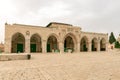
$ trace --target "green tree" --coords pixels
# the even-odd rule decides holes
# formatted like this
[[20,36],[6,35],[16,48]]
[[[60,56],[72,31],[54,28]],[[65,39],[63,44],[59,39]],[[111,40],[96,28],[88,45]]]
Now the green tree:
[[120,44],[117,40],[115,43],[115,48],[120,48]]
[[109,43],[111,44],[115,42],[116,42],[116,40],[112,31],[109,37]]

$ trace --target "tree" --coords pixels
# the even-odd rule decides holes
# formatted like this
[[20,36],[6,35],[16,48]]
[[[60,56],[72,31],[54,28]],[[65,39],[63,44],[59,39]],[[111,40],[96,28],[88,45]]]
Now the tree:
[[109,43],[111,44],[115,42],[116,42],[116,40],[112,31],[109,37]]
[[120,48],[120,44],[117,40],[115,43],[115,48]]

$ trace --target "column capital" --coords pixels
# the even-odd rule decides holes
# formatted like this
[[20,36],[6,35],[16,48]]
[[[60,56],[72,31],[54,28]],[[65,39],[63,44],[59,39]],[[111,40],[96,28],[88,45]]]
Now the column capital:
[[58,43],[65,43],[62,41],[58,41]]
[[93,42],[89,41],[87,43],[91,44]]
[[29,37],[28,39],[24,39],[28,41],[29,40],[31,39]]
[[41,41],[46,42],[48,41],[44,39]]
[[80,43],[80,41],[77,41],[77,43]]

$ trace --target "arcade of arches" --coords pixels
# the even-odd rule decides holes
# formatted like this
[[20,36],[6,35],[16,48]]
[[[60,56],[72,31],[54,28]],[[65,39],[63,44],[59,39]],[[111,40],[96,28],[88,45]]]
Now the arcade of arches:
[[[92,42],[89,42],[88,38],[85,36],[81,38],[80,42],[79,46],[80,44],[80,52],[95,51],[105,51],[106,49],[106,41],[103,37],[100,41],[98,40],[96,39],[98,38],[94,38],[90,41]],[[11,53],[21,53],[25,52],[25,38],[23,34],[21,33],[17,33],[13,35],[12,38],[12,43],[11,41],[12,45],[11,43],[12,48],[11,49]],[[30,47],[30,52],[33,53],[41,53],[42,51],[42,42],[41,37],[37,34],[33,34],[30,39],[30,45],[29,49]],[[46,52],[60,52],[58,39],[53,35],[52,35],[48,37],[46,44]],[[64,47],[64,52],[68,52],[68,50],[72,50],[72,52],[76,52],[75,45],[76,44],[74,38],[70,36],[66,36],[68,37],[65,37],[63,45]],[[91,46],[90,48],[92,49],[89,49],[89,47],[90,45]]]
[[5,49],[5,53],[53,53],[53,52],[57,53],[61,53],[81,52],[86,52],[105,51],[107,50],[108,38],[108,34],[106,33],[102,33],[86,32],[82,31],[81,27],[77,26],[74,26],[70,24],[60,23],[55,22],[51,22],[46,26],[35,26],[31,25],[17,24],[5,24],[5,46],[4,44]]

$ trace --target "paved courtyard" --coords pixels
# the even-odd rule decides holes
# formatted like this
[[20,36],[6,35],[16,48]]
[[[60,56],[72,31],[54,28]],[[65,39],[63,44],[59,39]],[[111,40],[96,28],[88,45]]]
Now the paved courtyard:
[[50,53],[42,54],[38,53],[36,54],[32,54],[32,59],[30,60],[23,60],[5,61],[1,61],[0,64],[0,80],[120,80],[120,52],[94,52],[90,53],[78,53],[56,54],[48,54]]

